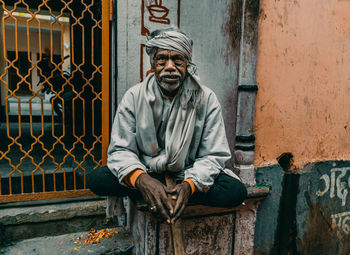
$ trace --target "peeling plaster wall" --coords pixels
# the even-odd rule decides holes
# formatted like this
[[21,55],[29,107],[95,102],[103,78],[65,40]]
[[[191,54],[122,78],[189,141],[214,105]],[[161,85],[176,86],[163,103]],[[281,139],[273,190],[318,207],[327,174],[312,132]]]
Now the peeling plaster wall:
[[350,254],[350,234],[348,220],[350,213],[349,195],[350,191],[350,37],[350,24],[349,20],[350,0],[303,1],[299,0],[272,1],[261,0],[257,72],[257,80],[259,87],[256,101],[255,140],[255,164],[258,168],[256,176],[258,185],[269,185],[271,189],[269,196],[259,204],[255,229],[255,254]]
[[349,18],[350,8],[350,0],[330,0],[324,1],[314,0],[274,1],[262,0],[259,27],[259,35],[257,77],[259,88],[256,104],[256,120],[255,124],[256,142],[256,152],[255,163],[258,167],[277,163],[276,158],[287,151],[293,154],[295,167],[299,168],[308,162],[330,160],[339,160],[350,159],[350,26]]

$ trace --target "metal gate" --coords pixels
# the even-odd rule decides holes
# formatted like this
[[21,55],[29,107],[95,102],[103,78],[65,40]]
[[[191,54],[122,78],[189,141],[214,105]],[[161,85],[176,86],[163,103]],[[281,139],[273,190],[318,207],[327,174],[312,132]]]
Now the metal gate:
[[106,164],[106,153],[109,140],[109,40],[110,0],[36,0],[0,0],[0,156],[0,203],[20,201],[93,195],[86,187],[85,173]]

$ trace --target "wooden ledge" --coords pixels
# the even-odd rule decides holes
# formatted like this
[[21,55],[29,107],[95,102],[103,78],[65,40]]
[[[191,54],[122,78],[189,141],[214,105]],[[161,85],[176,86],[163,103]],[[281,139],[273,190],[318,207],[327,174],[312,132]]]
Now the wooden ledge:
[[[240,208],[245,205],[241,205],[236,207],[228,208],[215,207],[199,205],[191,205],[186,207],[181,217],[182,218],[186,218],[199,217],[215,215],[222,215],[227,214],[240,209]],[[269,192],[269,187],[267,186],[261,186],[257,187],[248,187],[247,190],[248,192],[246,202],[250,200],[261,200],[265,198],[268,194]]]
[[247,189],[248,193],[247,195],[247,199],[263,199],[268,195],[270,190],[269,186],[257,186],[253,187],[248,187]]
[[[185,209],[181,217],[182,218],[186,218],[199,217],[215,215],[222,215],[227,214],[240,209],[240,208],[245,205],[236,206],[238,207],[227,208],[215,207],[199,205],[190,205],[185,208]],[[254,187],[248,187],[247,190],[248,192],[247,197],[248,198],[244,201],[247,202],[251,200],[261,200],[265,198],[269,193],[269,187],[267,186],[256,186]],[[148,208],[147,204],[143,203],[137,203],[136,201],[135,205],[137,209],[141,211],[148,212]]]

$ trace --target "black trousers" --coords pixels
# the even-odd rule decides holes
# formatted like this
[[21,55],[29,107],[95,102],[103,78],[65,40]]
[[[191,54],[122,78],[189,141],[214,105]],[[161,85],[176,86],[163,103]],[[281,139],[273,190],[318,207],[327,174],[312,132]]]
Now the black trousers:
[[[214,183],[208,192],[196,192],[189,198],[189,204],[196,204],[219,207],[233,207],[241,204],[246,199],[247,193],[246,187],[238,180],[224,173],[220,173],[216,178]],[[116,176],[106,167],[102,167],[91,171],[87,175],[87,187],[96,194],[100,196],[118,196],[122,197],[126,196],[130,196],[132,200],[142,199],[141,193],[137,190],[126,187],[120,184]],[[151,173],[150,175],[165,184],[165,180],[163,174],[155,174]]]

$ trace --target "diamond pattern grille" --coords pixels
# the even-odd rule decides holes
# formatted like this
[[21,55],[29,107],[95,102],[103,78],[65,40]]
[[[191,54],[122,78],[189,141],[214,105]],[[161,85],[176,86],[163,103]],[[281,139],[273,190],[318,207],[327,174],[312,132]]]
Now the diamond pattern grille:
[[0,130],[0,202],[7,202],[47,198],[68,197],[90,194],[86,189],[86,173],[104,163],[103,150],[106,146],[103,131],[107,129],[102,126],[103,112],[109,112],[104,107],[109,104],[102,104],[102,93],[109,93],[103,84],[102,55],[108,55],[108,49],[102,48],[102,18],[108,19],[102,10],[103,0],[57,0],[53,1],[45,0],[36,1],[28,0],[8,1],[0,0]]

